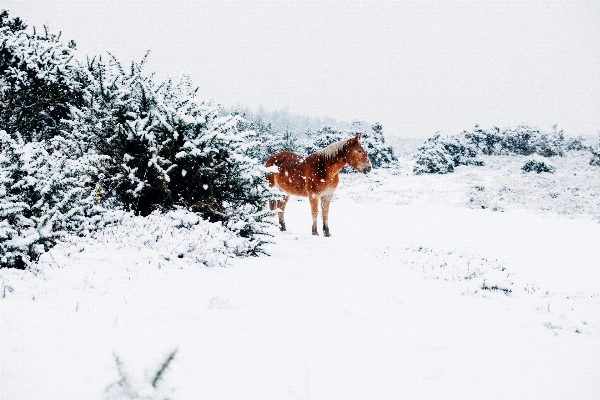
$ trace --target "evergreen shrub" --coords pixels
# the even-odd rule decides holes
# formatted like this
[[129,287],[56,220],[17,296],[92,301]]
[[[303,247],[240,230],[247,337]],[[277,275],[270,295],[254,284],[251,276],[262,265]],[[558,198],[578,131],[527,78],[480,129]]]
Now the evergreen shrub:
[[553,173],[555,172],[555,167],[542,161],[532,160],[528,160],[521,169],[525,172],[535,172],[540,173],[544,172]]
[[414,170],[415,174],[428,173],[448,173],[453,172],[455,167],[462,165],[484,165],[480,157],[484,155],[531,155],[536,154],[544,157],[565,156],[565,151],[578,149],[581,144],[581,140],[565,140],[563,131],[554,127],[552,132],[543,132],[536,128],[523,125],[514,128],[502,128],[494,127],[486,131],[477,126],[471,131],[465,131],[458,135],[442,137],[438,134],[428,139],[415,155],[416,163]]

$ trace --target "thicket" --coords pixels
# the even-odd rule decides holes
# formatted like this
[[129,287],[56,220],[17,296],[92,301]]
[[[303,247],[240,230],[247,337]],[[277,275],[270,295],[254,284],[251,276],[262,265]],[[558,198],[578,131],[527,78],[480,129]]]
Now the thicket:
[[477,126],[471,131],[464,131],[458,135],[442,137],[438,134],[427,140],[415,155],[416,163],[414,170],[415,174],[430,173],[448,173],[453,172],[455,167],[462,165],[484,165],[481,155],[531,155],[535,154],[545,157],[564,156],[566,151],[573,150],[579,150],[584,147],[579,138],[566,140],[562,131],[555,126],[552,132],[545,132],[533,127],[522,125],[515,128],[502,128],[495,127],[485,130]]
[[[256,138],[260,144],[254,155],[261,163],[265,163],[270,156],[282,151],[290,151],[295,152],[303,156],[307,156],[337,141],[350,138],[360,133],[362,135],[361,142],[375,168],[391,167],[397,162],[397,158],[394,154],[392,147],[386,144],[382,125],[378,123],[368,127],[362,122],[355,121],[349,129],[343,129],[332,126],[323,126],[317,129],[308,129],[301,133],[288,128],[278,129],[275,124],[268,122],[261,117],[254,117],[249,121],[243,122],[240,128],[256,131]],[[351,168],[347,167],[341,172],[351,172]]]
[[26,32],[26,25],[18,18],[10,19],[6,11],[1,11],[0,20],[0,267],[24,267],[53,245],[57,238],[67,233],[84,234],[101,225],[103,209],[115,208],[141,215],[183,207],[211,221],[219,221],[238,234],[253,241],[252,254],[260,251],[266,226],[267,202],[274,196],[265,182],[266,169],[253,157],[259,146],[251,131],[240,128],[241,116],[221,115],[219,105],[198,98],[197,91],[188,78],[157,82],[153,74],[143,71],[146,58],[125,67],[113,57],[88,59],[83,65],[74,60],[75,42],[64,44],[59,36],[44,30],[44,35]]

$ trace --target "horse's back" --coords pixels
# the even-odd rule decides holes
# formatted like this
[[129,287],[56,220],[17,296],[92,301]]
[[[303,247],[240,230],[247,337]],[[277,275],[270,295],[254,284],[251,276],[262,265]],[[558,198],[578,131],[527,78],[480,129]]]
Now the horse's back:
[[303,157],[295,153],[288,151],[284,151],[275,154],[268,159],[265,166],[268,167],[275,165],[275,166],[280,167],[286,164],[293,166],[298,166],[303,162]]

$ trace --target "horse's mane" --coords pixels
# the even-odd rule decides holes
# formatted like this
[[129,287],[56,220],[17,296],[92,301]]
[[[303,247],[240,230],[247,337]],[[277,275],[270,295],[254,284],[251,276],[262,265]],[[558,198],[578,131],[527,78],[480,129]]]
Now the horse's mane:
[[327,161],[340,155],[345,151],[347,145],[348,139],[343,139],[333,143],[322,149],[315,152],[317,154],[323,157],[325,161]]

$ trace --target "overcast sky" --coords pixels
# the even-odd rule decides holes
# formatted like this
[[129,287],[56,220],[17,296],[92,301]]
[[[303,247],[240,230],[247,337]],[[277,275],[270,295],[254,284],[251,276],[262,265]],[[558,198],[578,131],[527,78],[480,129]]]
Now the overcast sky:
[[600,128],[600,2],[521,3],[469,2],[300,2],[199,2],[165,1],[132,2],[116,1],[4,1],[2,6],[27,21],[30,26],[48,25],[52,31],[63,31],[63,39],[75,39],[81,54],[102,54],[109,51],[124,61],[140,59],[147,49],[152,51],[148,67],[160,76],[190,74],[203,96],[212,98],[228,107],[238,104],[255,109],[261,106],[268,110],[289,107],[291,112],[315,117],[327,116],[340,120],[363,120],[383,123],[385,134],[405,136],[430,136],[437,131],[452,134],[475,126],[513,126],[524,122],[547,130],[557,123],[569,135],[595,135]]

